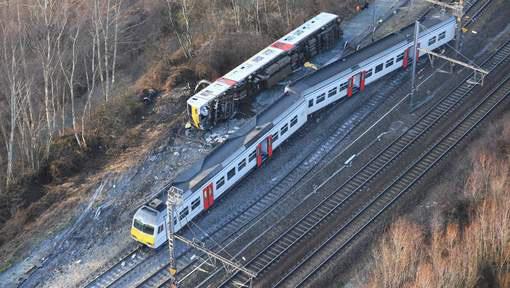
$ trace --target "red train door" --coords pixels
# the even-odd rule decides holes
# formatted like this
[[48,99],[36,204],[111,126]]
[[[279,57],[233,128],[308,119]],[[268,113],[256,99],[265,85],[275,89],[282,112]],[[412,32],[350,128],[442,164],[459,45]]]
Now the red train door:
[[256,151],[257,163],[257,167],[260,167],[262,164],[262,145],[260,142],[257,146]]
[[348,87],[347,96],[350,97],[353,95],[353,88],[354,80],[352,76],[350,79],[349,77],[348,83]]
[[365,87],[365,81],[366,71],[362,71],[360,74],[360,91],[364,91]]
[[267,138],[267,153],[269,158],[271,158],[273,153],[272,144],[272,135],[269,135]]
[[214,203],[214,199],[213,186],[211,182],[210,184],[203,189],[203,200],[204,210],[206,210],[211,207]]
[[409,57],[409,48],[407,48],[404,52],[403,64],[402,65],[404,69],[406,69],[408,65]]

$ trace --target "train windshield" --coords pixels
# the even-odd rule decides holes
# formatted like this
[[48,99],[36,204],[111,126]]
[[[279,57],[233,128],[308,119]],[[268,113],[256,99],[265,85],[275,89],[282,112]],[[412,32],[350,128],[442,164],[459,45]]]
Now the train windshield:
[[154,227],[151,225],[145,224],[140,221],[136,219],[134,221],[134,227],[140,231],[146,234],[148,234],[152,235],[154,232]]

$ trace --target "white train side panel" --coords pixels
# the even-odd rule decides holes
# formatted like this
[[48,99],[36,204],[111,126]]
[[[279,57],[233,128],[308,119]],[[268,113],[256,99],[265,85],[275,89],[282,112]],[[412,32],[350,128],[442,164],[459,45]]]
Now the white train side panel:
[[[400,68],[407,68],[411,63],[412,57],[409,52],[413,50],[412,43],[396,47],[389,51],[385,51],[359,64],[360,68],[356,70],[347,71],[324,81],[318,85],[311,87],[304,93],[308,108],[308,114],[314,113],[335,101],[346,96],[351,97],[354,92],[359,90],[363,91],[365,86]],[[439,24],[426,31],[421,33],[419,39],[419,47],[433,50],[447,43],[453,39],[455,35],[455,22],[453,20]],[[424,55],[418,55],[419,57]]]

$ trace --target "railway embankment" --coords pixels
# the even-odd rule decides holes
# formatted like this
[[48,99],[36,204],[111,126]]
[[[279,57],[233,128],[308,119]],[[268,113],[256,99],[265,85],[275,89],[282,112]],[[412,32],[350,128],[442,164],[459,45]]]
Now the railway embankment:
[[[119,73],[128,71],[119,83],[137,88],[153,87],[168,90],[141,114],[125,118],[117,118],[116,111],[123,111],[122,103],[116,106],[105,105],[103,119],[92,114],[100,132],[111,125],[123,127],[129,122],[134,124],[117,134],[105,133],[110,142],[97,146],[103,151],[113,152],[95,155],[84,153],[77,161],[79,170],[67,169],[62,165],[62,171],[71,175],[49,184],[33,183],[56,193],[46,193],[46,197],[33,201],[30,210],[18,207],[14,209],[22,221],[13,220],[3,226],[12,233],[2,233],[2,246],[0,252],[2,263],[0,281],[8,287],[32,287],[36,285],[55,287],[69,287],[81,282],[91,274],[97,273],[133,247],[133,243],[129,236],[130,221],[136,207],[170,181],[173,175],[210,150],[212,145],[201,135],[194,135],[184,129],[184,112],[182,93],[181,85],[197,77],[215,77],[219,74],[227,71],[257,49],[289,29],[316,12],[316,7],[293,5],[282,6],[280,2],[267,4],[257,20],[244,16],[253,14],[255,6],[233,8],[228,5],[218,7],[213,18],[204,16],[210,6],[195,5],[188,16],[195,28],[188,33],[195,37],[192,43],[195,53],[190,59],[181,51],[172,25],[183,24],[166,22],[169,8],[181,7],[167,7],[167,1],[159,1],[164,9],[153,9],[159,2],[130,1],[134,6],[131,16],[141,16],[141,23],[134,23],[134,27],[146,28],[145,24],[155,25],[151,32],[138,35],[131,29],[125,29],[129,40],[143,44],[145,51],[132,43],[122,42],[135,55],[120,64]],[[330,10],[348,20],[355,11],[353,1],[317,1],[321,9]],[[102,97],[98,91],[94,96]],[[143,7],[136,6],[143,2]],[[158,12],[151,16],[151,11]],[[124,139],[137,140],[131,142]]]

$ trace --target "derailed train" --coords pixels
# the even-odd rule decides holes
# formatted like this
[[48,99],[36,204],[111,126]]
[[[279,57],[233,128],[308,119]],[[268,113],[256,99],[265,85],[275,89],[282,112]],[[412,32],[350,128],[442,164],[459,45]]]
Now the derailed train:
[[341,35],[339,16],[329,13],[321,13],[270,45],[217,80],[187,100],[187,110],[189,119],[193,126],[200,129],[208,129],[218,122],[230,118],[237,112],[240,101],[256,94],[262,90],[273,86],[318,53],[333,47]]
[[[344,97],[349,97],[364,90],[366,85],[400,68],[405,68],[410,64],[410,59],[420,55],[409,55],[413,45],[412,37],[414,26],[409,26],[380,40],[352,54],[331,63],[314,72],[295,81],[285,88],[285,94],[270,107],[255,117],[224,143],[213,150],[203,159],[187,170],[178,175],[172,184],[172,190],[180,192],[182,201],[174,212],[174,230],[178,231],[202,212],[211,208],[216,200],[251,171],[261,167],[264,161],[271,159],[274,150],[306,123],[309,115],[330,104]],[[131,233],[133,239],[155,249],[166,241],[167,219],[163,195],[138,209],[133,219]],[[419,34],[419,47],[433,50],[446,44],[454,38],[456,23],[454,17],[433,18],[422,22],[427,28]]]

